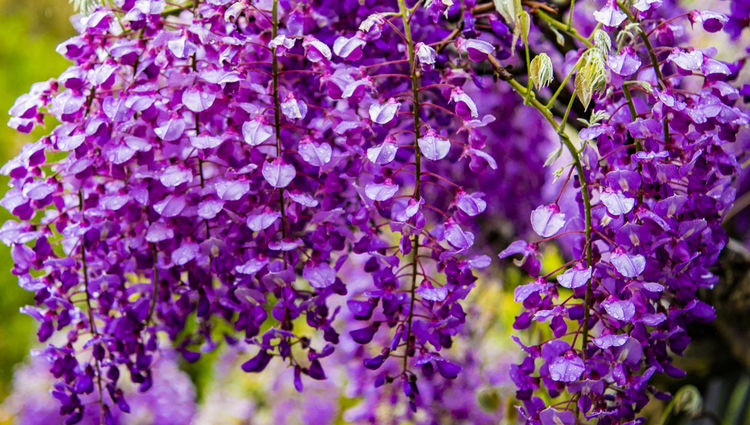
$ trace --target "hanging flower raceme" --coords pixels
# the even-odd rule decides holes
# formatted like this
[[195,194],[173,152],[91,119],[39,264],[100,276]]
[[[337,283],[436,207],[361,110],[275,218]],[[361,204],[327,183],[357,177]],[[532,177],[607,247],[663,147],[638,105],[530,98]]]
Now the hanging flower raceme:
[[[125,3],[121,9],[100,9],[80,21],[80,34],[61,45],[59,51],[75,63],[56,80],[37,86],[15,104],[11,124],[26,132],[46,114],[54,115],[62,124],[3,168],[13,186],[2,203],[21,220],[6,222],[3,241],[11,245],[21,286],[36,292],[36,306],[25,310],[42,323],[38,339],[44,343],[56,330],[69,329],[67,342],[46,349],[60,383],[54,393],[73,422],[83,414],[82,395],[97,391],[104,418],[110,416],[109,405],[125,406],[115,369],[124,365],[144,391],[152,384],[151,359],[157,347],[157,333],[166,332],[187,361],[194,361],[217,344],[212,329],[218,319],[229,321],[241,337],[260,347],[242,369],[259,371],[277,355],[314,380],[326,377],[318,359],[326,356],[339,338],[331,323],[336,314],[325,306],[330,295],[347,293],[336,273],[352,236],[350,218],[358,209],[358,192],[346,182],[359,172],[350,145],[333,130],[355,117],[353,111],[336,110],[336,100],[317,90],[335,70],[327,44],[300,30],[311,22],[312,11],[301,8],[261,8],[248,4],[201,3],[192,10],[167,10],[163,1]],[[308,336],[295,334],[295,320],[321,331],[325,340],[312,345]],[[83,360],[74,353],[82,349],[92,354]],[[270,321],[272,328],[261,335],[261,327]]]
[[[367,84],[361,95],[348,101],[358,103],[360,120],[350,125],[361,132],[355,136],[367,155],[355,184],[363,201],[357,242],[353,246],[354,253],[367,256],[364,268],[371,276],[372,284],[348,301],[347,306],[355,319],[362,321],[361,327],[351,330],[349,335],[356,343],[369,344],[374,340],[388,341],[380,351],[362,360],[366,369],[378,370],[378,383],[397,382],[415,410],[419,386],[415,365],[436,370],[445,378],[454,379],[462,368],[440,354],[449,347],[466,319],[459,301],[465,298],[475,281],[473,270],[489,266],[489,257],[470,254],[475,237],[467,227],[467,218],[482,213],[486,207],[481,194],[468,193],[447,174],[439,174],[430,170],[443,170],[458,159],[484,157],[496,167],[491,157],[469,143],[477,129],[478,109],[473,99],[461,89],[466,79],[454,77],[456,71],[445,65],[436,66],[436,44],[450,32],[435,27],[423,10],[408,8],[400,1],[398,11],[388,10],[370,16],[360,27],[360,32],[351,37],[342,35],[336,41],[333,60],[340,62],[339,74],[353,77],[334,80],[342,97],[352,90],[340,84],[355,85],[359,91],[363,81]],[[371,26],[386,15],[395,29],[382,28],[373,34]],[[356,49],[364,49],[361,55],[350,49],[354,40],[367,40],[356,44]],[[457,57],[454,66],[468,66],[470,62]],[[381,50],[384,46],[400,46],[396,49]]]
[[[628,30],[643,33],[608,56],[610,74],[606,81],[594,83],[591,50],[607,53],[603,47],[591,47],[577,64],[576,92],[584,105],[593,99],[599,120],[581,131],[582,148],[571,150],[579,181],[575,209],[563,209],[556,203],[540,206],[531,213],[532,228],[543,239],[537,243],[515,242],[499,255],[503,258],[523,254],[522,264],[535,280],[515,288],[515,298],[526,310],[515,321],[516,329],[525,329],[535,322],[546,323],[553,337],[531,345],[519,342],[527,354],[522,363],[514,366],[510,373],[518,388],[517,397],[525,403],[519,411],[528,423],[574,423],[576,413],[603,423],[640,423],[635,414],[647,404],[650,396],[669,397],[648,383],[657,372],[680,378],[685,373],[672,364],[672,354],[682,355],[689,341],[685,326],[691,323],[712,321],[715,309],[698,299],[698,289],[711,288],[718,279],[709,271],[726,241],[721,221],[734,199],[733,179],[740,170],[731,146],[739,129],[748,123],[748,116],[734,104],[740,95],[727,81],[732,77],[728,66],[702,52],[667,44],[672,51],[658,55],[653,51],[665,51],[664,40],[654,48],[648,40],[648,33],[663,27],[664,20],[651,20],[647,26],[637,18],[647,10],[632,11],[611,1],[593,16],[619,38]],[[538,264],[538,245],[565,234],[578,235],[572,250],[576,258],[559,269],[543,275]],[[692,90],[683,77],[689,74],[702,77],[702,86]],[[549,407],[533,393],[542,389],[557,402]],[[591,89],[607,94],[592,97]],[[626,18],[631,26],[620,31]],[[605,82],[609,87],[596,89]]]
[[[14,105],[11,125],[27,132],[48,113],[62,123],[4,167],[12,186],[2,204],[20,219],[4,224],[4,242],[11,245],[21,286],[36,292],[36,306],[25,310],[41,322],[39,341],[46,342],[55,330],[70,329],[65,342],[46,349],[60,382],[55,393],[73,423],[83,414],[82,395],[97,392],[103,418],[111,417],[110,405],[125,406],[116,369],[125,366],[144,392],[152,385],[151,365],[159,333],[165,332],[188,362],[219,344],[213,331],[219,319],[231,323],[238,335],[224,338],[231,344],[239,337],[258,348],[241,367],[248,372],[259,372],[278,356],[312,379],[326,378],[321,362],[340,339],[332,324],[338,310],[329,308],[328,297],[348,293],[336,271],[347,261],[347,250],[371,256],[366,266],[373,279],[366,301],[351,299],[349,307],[371,309],[360,318],[374,320],[352,335],[367,344],[383,322],[394,334],[381,355],[384,361],[397,352],[407,395],[413,400],[416,379],[410,360],[434,363],[444,377],[453,379],[461,368],[438,355],[462,326],[465,316],[459,303],[474,284],[472,269],[486,267],[488,259],[467,254],[475,239],[456,212],[478,215],[485,209],[480,195],[467,193],[448,179],[424,170],[423,162],[490,157],[451,134],[463,127],[470,138],[478,108],[449,72],[434,70],[436,33],[416,45],[427,19],[421,11],[400,7],[398,24],[415,20],[406,40],[382,28],[385,17],[371,14],[371,23],[349,29],[357,20],[323,22],[320,17],[372,12],[365,5],[353,11],[344,6],[268,2],[262,4],[206,2],[189,9],[171,9],[162,1],[141,1],[110,9],[100,8],[79,21],[80,34],[60,45],[59,52],[75,63],[57,79],[37,86]],[[323,337],[296,334],[302,319]],[[387,41],[402,45],[403,53],[384,47]],[[489,51],[487,41],[469,51]],[[79,342],[91,357],[78,357]],[[445,203],[445,190],[458,202]]]

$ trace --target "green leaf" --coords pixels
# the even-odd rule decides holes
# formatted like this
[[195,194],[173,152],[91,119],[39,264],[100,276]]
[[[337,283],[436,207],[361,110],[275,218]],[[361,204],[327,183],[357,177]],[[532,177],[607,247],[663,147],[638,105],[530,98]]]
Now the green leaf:
[[553,163],[560,157],[563,151],[563,147],[561,143],[557,149],[550,153],[547,157],[544,164],[544,167],[550,166]]
[[674,403],[674,409],[675,413],[685,413],[690,417],[694,417],[702,411],[703,401],[700,393],[696,387],[691,385],[685,385],[675,394]]
[[102,6],[102,2],[99,0],[69,0],[69,3],[73,4],[74,9],[79,12],[84,16],[92,13],[97,7]]
[[609,54],[611,47],[612,43],[610,38],[608,34],[604,31],[600,29],[596,29],[593,35],[593,42],[594,46],[603,52],[605,56]]
[[521,11],[518,15],[518,20],[521,30],[521,36],[524,44],[528,44],[528,36],[531,24],[531,19],[529,14],[525,11]]
[[578,63],[578,68],[575,80],[575,93],[586,110],[595,92],[601,92],[605,88],[607,75],[605,65],[605,54],[599,49],[595,47],[589,49],[583,54]]
[[520,0],[493,0],[496,9],[504,19],[507,24],[513,29],[513,37],[511,46],[512,54],[515,54],[515,46],[518,39],[521,38],[526,44],[531,20],[527,12],[522,9]]
[[595,110],[591,115],[589,121],[579,118],[580,121],[584,123],[589,127],[593,126],[597,124],[601,121],[606,120],[610,118],[610,114],[603,110]]
[[638,81],[637,83],[648,93],[650,94],[653,93],[653,88],[651,84],[649,82],[645,81]]
[[516,4],[515,0],[494,0],[494,4],[496,9],[501,15],[509,26],[516,27],[516,17],[520,11],[516,9]]
[[639,23],[629,23],[617,34],[616,38],[616,42],[618,46],[622,46],[630,40],[634,39],[638,31],[640,31]]

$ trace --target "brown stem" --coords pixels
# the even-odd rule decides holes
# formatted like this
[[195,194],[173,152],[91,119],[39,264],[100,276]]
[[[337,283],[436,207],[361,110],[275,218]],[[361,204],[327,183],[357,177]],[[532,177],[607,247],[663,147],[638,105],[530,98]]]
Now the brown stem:
[[[91,299],[91,294],[89,289],[88,268],[86,259],[85,244],[85,238],[81,234],[80,241],[80,251],[86,298],[86,302],[89,324],[91,331],[95,338],[99,338],[99,334],[95,324]],[[93,355],[94,362],[99,400],[98,401],[100,409],[100,425],[105,425],[106,408],[104,404],[102,380],[101,377],[101,370],[99,360]],[[84,205],[83,194],[80,189],[78,193],[79,202],[79,206],[81,217],[82,224],[84,220]]]
[[[404,27],[404,35],[407,45],[407,51],[410,69],[413,103],[414,130],[415,136],[414,140],[415,158],[415,189],[413,197],[419,201],[421,194],[421,152],[417,141],[421,137],[419,83],[419,79],[415,55],[415,46],[412,37],[409,12],[404,0],[399,0],[398,4]],[[409,315],[407,321],[407,332],[404,338],[406,345],[405,353],[403,363],[403,370],[405,374],[408,368],[409,348],[409,342],[412,332],[412,324],[414,313],[418,270],[419,236],[417,233],[413,238],[412,258],[411,262],[412,270],[412,275],[410,291],[410,302]]]
[[[281,157],[282,153],[281,132],[280,102],[279,95],[279,68],[277,54],[277,50],[274,46],[272,50],[272,76],[274,107],[274,119],[277,157]],[[279,188],[279,198],[281,218],[281,229],[282,237],[286,239],[286,214],[284,206],[284,188]],[[272,37],[275,38],[277,36],[279,24],[278,17],[278,0],[274,0],[272,8]]]

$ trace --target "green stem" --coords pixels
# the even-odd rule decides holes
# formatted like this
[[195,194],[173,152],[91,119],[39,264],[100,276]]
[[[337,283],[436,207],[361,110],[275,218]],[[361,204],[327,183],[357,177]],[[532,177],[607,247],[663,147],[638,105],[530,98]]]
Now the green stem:
[[663,412],[661,418],[659,422],[659,425],[666,425],[668,422],[671,416],[674,409],[675,401],[674,396]]
[[551,26],[557,29],[565,32],[582,43],[589,48],[593,47],[593,43],[587,38],[582,36],[575,28],[572,28],[568,25],[559,21],[541,10],[536,11],[536,13],[539,17],[545,21]]
[[619,8],[627,15],[629,21],[638,25],[639,35],[647,49],[648,52],[660,86],[663,90],[664,86],[663,77],[660,70],[658,60],[649,39],[647,34],[644,30],[640,23],[630,11],[622,2],[618,1],[617,3]]
[[623,93],[625,98],[627,102],[631,117],[631,118],[634,122],[637,118],[637,113],[633,102],[631,93],[628,86],[627,85],[623,85]]
[[[524,40],[524,44],[526,64],[527,73],[530,73],[530,53],[529,49],[528,40]],[[524,100],[524,103],[528,104],[529,99],[532,93],[532,80],[530,75],[527,82],[527,94]]]
[[565,125],[566,127],[568,117],[571,110],[576,97],[574,96],[576,95],[571,95],[571,96],[566,109],[564,115],[560,124],[560,128],[563,132],[565,128]]
[[153,290],[152,297],[146,322],[151,324],[152,317],[155,310],[156,303],[157,299],[158,289],[158,284],[159,278],[157,265],[158,257],[157,249],[155,244],[151,243],[152,250],[153,264],[153,276],[152,280]]
[[599,28],[600,30],[601,25],[602,25],[601,23],[597,23],[597,24],[590,34],[587,38],[587,40],[591,41],[593,39],[594,35]]
[[[198,159],[200,182],[201,189],[205,187],[205,180],[203,166],[203,160],[199,155]],[[194,116],[194,129],[197,138],[200,134],[200,129],[199,131],[200,123],[198,113],[195,113]],[[208,220],[204,218],[204,222],[206,231],[206,238],[209,239],[210,237],[210,229]],[[196,67],[195,54],[193,64],[194,68]]]
[[[564,127],[557,123],[552,112],[532,96],[529,105],[537,109],[554,128],[565,146],[572,156],[573,163],[577,171],[577,176],[580,183],[585,215],[586,261],[588,267],[593,267],[592,224],[592,209],[588,183],[585,178],[583,166],[581,159],[580,153],[570,139],[564,132]],[[586,282],[586,291],[584,303],[585,307],[582,334],[582,358],[586,360],[586,355],[585,351],[588,344],[589,325],[592,291],[591,278]],[[524,87],[512,78],[506,78],[511,87],[523,97],[527,94]],[[496,67],[500,64],[495,61],[494,63]]]
[[[664,79],[659,66],[659,62],[652,45],[647,34],[638,20],[622,2],[618,1],[617,3],[619,8],[627,15],[629,21],[638,25],[638,31],[640,37],[647,49],[653,67],[655,72],[660,89],[664,90],[665,86]],[[663,129],[665,142],[668,146],[670,137],[669,130],[669,124],[666,115],[663,120]]]
[[[556,91],[545,106],[544,105],[545,109],[549,109],[560,93],[564,90],[567,83],[573,74],[576,70],[578,66],[578,62],[577,62],[566,76]],[[573,99],[576,96],[572,95]],[[579,60],[580,62],[580,57]]]
[[163,10],[160,16],[178,15],[183,11],[187,10],[194,9],[195,5],[191,3],[186,3],[186,4],[182,6],[178,6],[168,7]]
[[[414,129],[415,135],[414,141],[415,157],[415,184],[414,199],[419,200],[421,196],[421,152],[417,141],[421,137],[419,83],[419,79],[415,55],[415,46],[412,37],[410,25],[410,10],[406,5],[405,0],[398,0],[399,10],[404,27],[404,35],[406,39],[408,59],[410,68],[413,102]],[[407,332],[404,338],[406,345],[403,362],[403,370],[405,374],[408,367],[409,349],[409,343],[412,331],[412,324],[414,313],[418,268],[419,235],[415,234],[413,237],[412,260],[411,258],[412,271],[410,293],[411,298],[410,303],[409,315],[407,319]]]
[[573,17],[574,10],[575,4],[575,0],[571,0],[570,8],[569,11],[569,15],[567,25],[567,30],[570,31],[571,29]]
[[[746,415],[750,415],[750,409],[747,409],[745,403],[750,393],[750,379],[747,375],[743,375],[739,379],[730,396],[722,424],[723,425],[727,425],[743,423],[742,418],[743,413]],[[744,423],[749,423],[745,421]]]
[[[524,44],[525,56],[526,67],[526,71],[528,75],[527,84],[527,93],[523,103],[527,104],[532,93],[532,79],[530,75],[531,70],[530,69],[531,58],[530,57],[530,51],[528,39],[528,28],[522,29],[524,32],[522,36]],[[523,22],[523,17],[521,18]],[[527,16],[529,15],[522,15]]]
[[[628,86],[629,86],[626,81],[623,85],[623,93],[628,105],[632,121],[635,122],[637,119],[637,114],[630,90]],[[636,151],[642,151],[643,147],[641,139],[637,138],[633,140],[635,144]],[[643,191],[641,186],[638,191],[638,203],[641,204],[643,200]],[[638,166],[639,173],[642,175],[643,171],[643,165],[639,161]],[[628,136],[629,140],[631,137],[629,134]]]

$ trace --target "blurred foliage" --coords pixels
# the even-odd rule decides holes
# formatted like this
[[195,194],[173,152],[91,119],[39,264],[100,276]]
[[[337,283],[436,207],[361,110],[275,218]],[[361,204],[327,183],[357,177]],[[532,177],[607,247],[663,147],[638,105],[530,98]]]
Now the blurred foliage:
[[[55,77],[67,67],[67,61],[54,52],[56,45],[74,33],[68,19],[71,12],[70,4],[61,0],[28,0],[22,1],[0,0],[0,88],[0,110],[2,114],[0,129],[0,162],[4,163],[15,155],[23,144],[36,140],[44,131],[39,131],[29,135],[19,134],[5,125],[8,117],[7,112],[17,97],[28,91],[32,83]],[[0,314],[3,318],[0,328],[0,401],[7,396],[15,364],[21,361],[27,354],[35,338],[34,326],[30,317],[18,313],[19,306],[32,301],[31,294],[18,287],[16,279],[10,272],[12,265],[8,248],[2,245],[0,249],[0,286],[2,290],[0,298]],[[4,209],[0,210],[0,222],[4,222],[12,216]],[[8,181],[4,176],[0,181],[0,192],[4,192]]]

